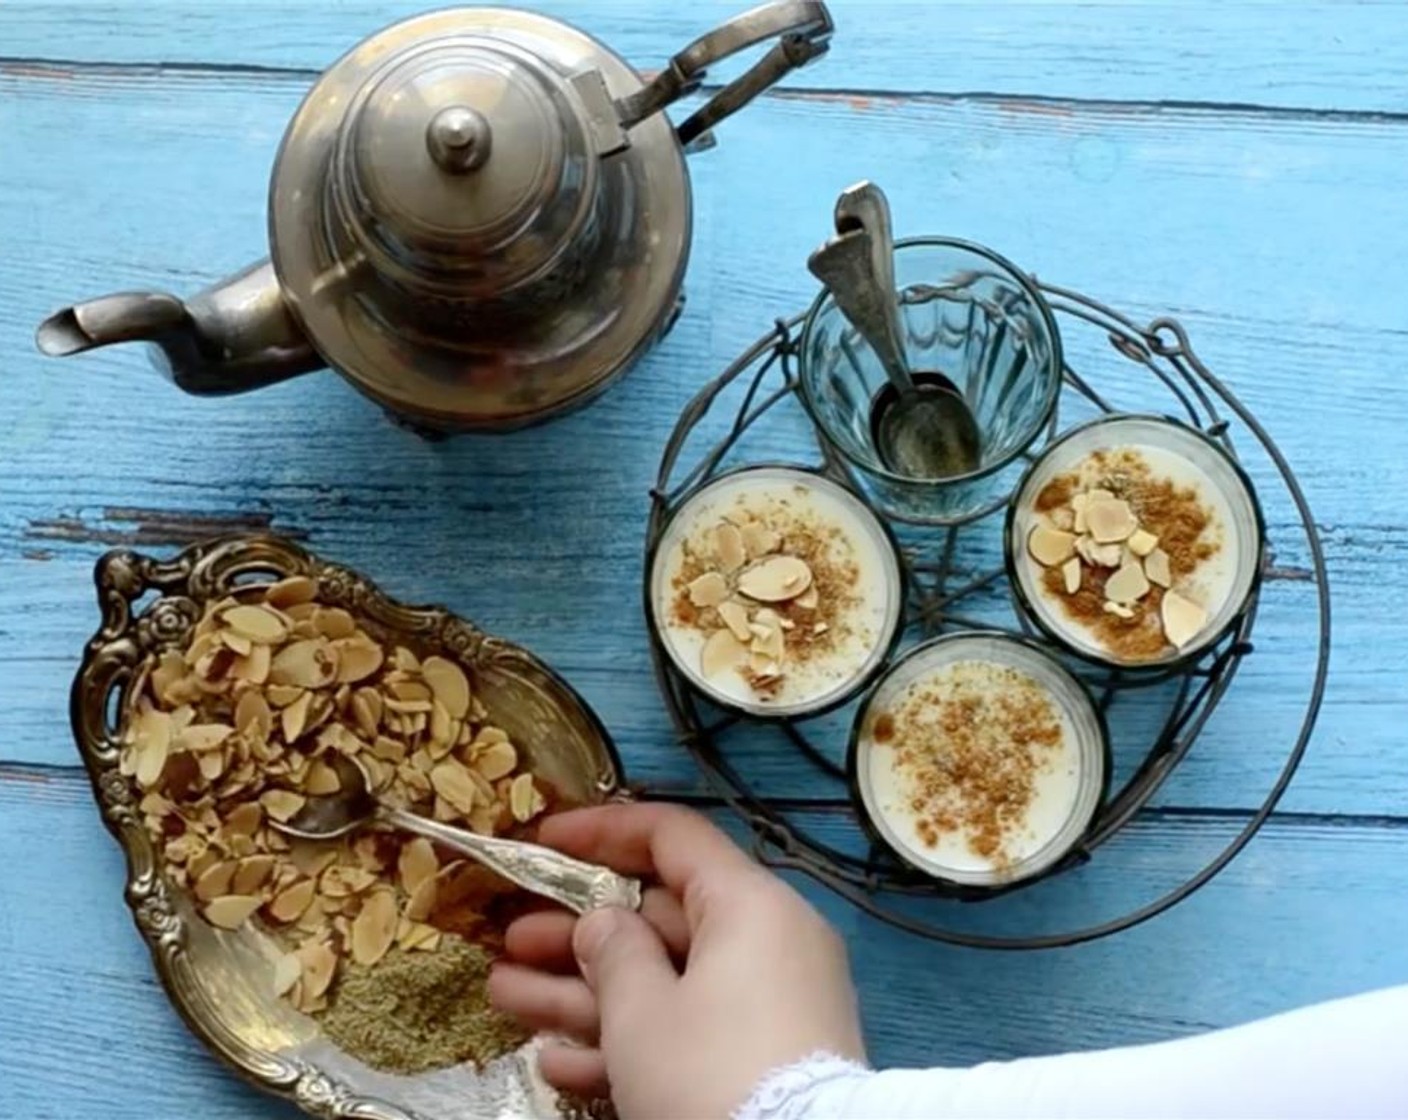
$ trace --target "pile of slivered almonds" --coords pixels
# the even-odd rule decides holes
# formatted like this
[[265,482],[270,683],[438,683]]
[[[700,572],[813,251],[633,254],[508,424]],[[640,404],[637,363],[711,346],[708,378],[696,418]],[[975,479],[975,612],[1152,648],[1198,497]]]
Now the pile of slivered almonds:
[[502,832],[541,813],[546,799],[505,731],[491,725],[462,668],[448,659],[381,645],[345,609],[319,604],[313,579],[294,577],[207,606],[185,650],[163,653],[146,675],[127,722],[119,768],[139,786],[145,822],[172,882],[191,891],[207,921],[230,931],[258,916],[288,950],[275,963],[275,989],[306,1013],[323,1010],[341,959],[372,966],[393,947],[435,951],[442,933],[430,920],[463,860],[442,864],[429,841],[375,829],[325,843],[289,839],[270,826],[295,816],[310,797],[338,794],[341,780],[330,761],[336,753],[355,759],[378,798],[487,835]]

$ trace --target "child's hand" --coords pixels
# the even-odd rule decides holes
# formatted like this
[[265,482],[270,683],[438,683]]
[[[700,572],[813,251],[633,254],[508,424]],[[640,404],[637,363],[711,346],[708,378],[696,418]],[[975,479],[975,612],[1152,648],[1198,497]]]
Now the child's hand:
[[641,916],[620,910],[599,911],[578,920],[562,912],[537,913],[518,920],[508,930],[507,949],[515,963],[498,965],[489,985],[492,1002],[531,1028],[564,1033],[581,1040],[581,1048],[552,1044],[542,1052],[541,1071],[558,1088],[581,1093],[611,1093],[622,1120],[725,1118],[742,1104],[766,1072],[820,1050],[864,1060],[863,1046],[844,944],[830,926],[792,889],[750,861],[730,840],[702,817],[677,807],[651,804],[612,806],[569,813],[544,821],[540,840],[569,854],[611,866],[624,873],[656,877],[664,886],[647,891]]

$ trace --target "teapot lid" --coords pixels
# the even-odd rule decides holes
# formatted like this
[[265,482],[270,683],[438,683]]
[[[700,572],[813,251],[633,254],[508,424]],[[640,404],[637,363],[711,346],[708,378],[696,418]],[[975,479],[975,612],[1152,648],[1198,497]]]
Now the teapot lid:
[[485,298],[513,288],[552,262],[556,251],[584,222],[596,188],[596,153],[565,81],[538,57],[509,42],[469,34],[430,40],[393,55],[365,80],[343,118],[328,175],[333,209],[351,247],[368,257],[373,269],[418,291],[449,288],[457,298]]

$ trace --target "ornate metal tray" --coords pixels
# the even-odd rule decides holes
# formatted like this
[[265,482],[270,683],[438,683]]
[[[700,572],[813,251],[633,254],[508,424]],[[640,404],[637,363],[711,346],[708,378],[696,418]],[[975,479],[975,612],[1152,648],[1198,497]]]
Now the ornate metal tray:
[[122,549],[102,557],[94,572],[103,621],[87,647],[71,693],[71,724],[105,823],[123,848],[128,868],[125,895],[167,994],[191,1030],[211,1051],[260,1088],[290,1099],[316,1117],[368,1120],[478,1120],[562,1116],[565,1106],[537,1074],[532,1043],[478,1071],[466,1065],[407,1077],[378,1073],[335,1047],[315,1023],[274,995],[268,976],[272,939],[248,928],[235,933],[214,929],[196,914],[188,898],[161,873],[130,782],[118,772],[118,745],[123,712],[149,658],[186,640],[204,603],[241,585],[299,574],[317,579],[322,600],[356,613],[368,628],[416,650],[453,658],[463,666],[493,718],[520,744],[533,768],[575,803],[596,803],[617,794],[622,780],[621,764],[602,724],[572,688],[533,655],[441,609],[399,605],[354,571],[326,563],[283,539],[264,535],[223,538],[195,546],[167,562]]

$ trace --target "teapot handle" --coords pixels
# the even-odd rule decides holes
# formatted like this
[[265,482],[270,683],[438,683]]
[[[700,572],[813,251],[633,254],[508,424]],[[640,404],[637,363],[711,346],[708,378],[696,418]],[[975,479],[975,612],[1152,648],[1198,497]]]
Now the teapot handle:
[[770,38],[781,37],[768,53],[744,74],[718,91],[707,103],[679,126],[676,133],[687,151],[698,151],[714,146],[710,128],[738,110],[790,72],[827,52],[834,24],[823,0],[774,0],[735,17],[694,41],[674,56],[657,77],[638,92],[617,102],[617,113],[622,127],[628,129],[681,97],[694,92],[704,81],[707,67]]

